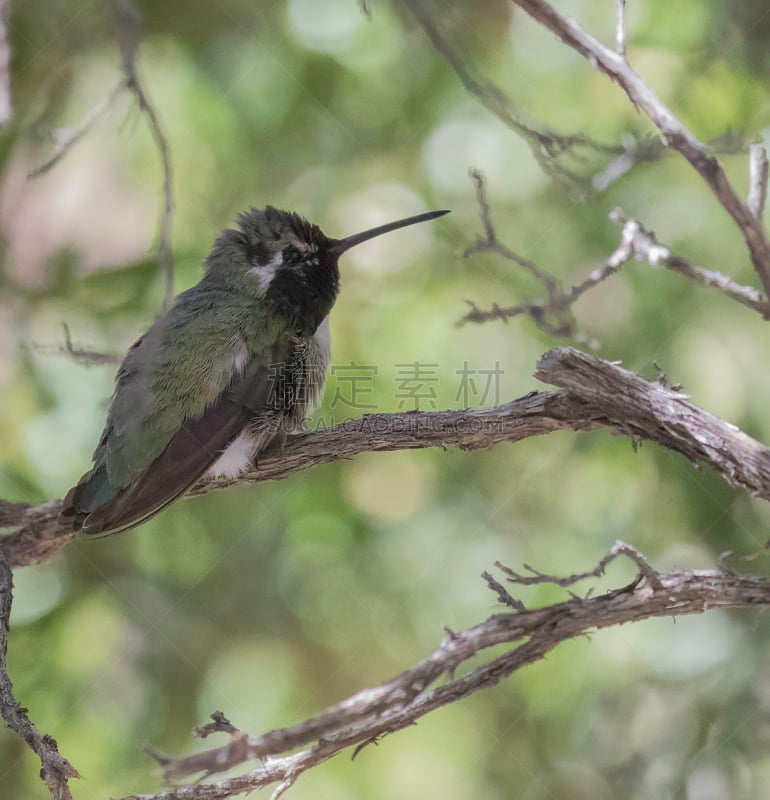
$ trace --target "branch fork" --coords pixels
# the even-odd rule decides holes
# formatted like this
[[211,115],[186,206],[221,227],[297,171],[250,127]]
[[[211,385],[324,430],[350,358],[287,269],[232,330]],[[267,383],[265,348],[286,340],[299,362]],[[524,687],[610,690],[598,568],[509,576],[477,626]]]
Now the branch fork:
[[657,128],[664,143],[681,154],[699,174],[734,221],[743,235],[752,263],[764,290],[765,296],[770,297],[770,241],[760,218],[761,211],[765,201],[767,181],[767,167],[762,165],[763,157],[759,152],[751,157],[752,191],[748,202],[742,201],[729,181],[720,163],[707,149],[679,120],[630,65],[625,55],[624,1],[616,0],[617,16],[616,51],[607,48],[571,19],[563,15],[545,0],[511,0],[519,7],[586,59],[593,68],[606,75],[624,91],[634,106],[646,115]]
[[[211,783],[188,784],[150,794],[134,795],[121,800],[220,800],[275,783],[274,798],[293,785],[305,771],[352,747],[354,759],[366,745],[378,742],[383,735],[408,727],[435,709],[497,683],[524,666],[541,659],[562,642],[600,629],[646,618],[701,613],[710,608],[752,608],[770,606],[770,582],[757,577],[732,575],[718,570],[659,573],[636,548],[619,540],[593,569],[565,577],[553,576],[525,567],[532,575],[522,575],[498,563],[498,567],[515,586],[550,583],[567,588],[578,582],[603,575],[609,563],[622,556],[633,560],[639,573],[632,583],[597,597],[576,597],[542,608],[526,610],[515,601],[509,602],[507,590],[486,572],[482,577],[511,612],[498,614],[466,630],[449,633],[429,656],[415,667],[374,688],[365,689],[307,721],[255,737],[218,723],[221,711],[212,715],[214,722],[195,730],[223,730],[231,735],[230,743],[184,758],[163,760],[163,776],[168,780],[183,780],[203,771],[206,778],[252,760],[261,760],[261,766],[240,776]],[[455,674],[463,664],[506,642],[516,646],[462,675]]]

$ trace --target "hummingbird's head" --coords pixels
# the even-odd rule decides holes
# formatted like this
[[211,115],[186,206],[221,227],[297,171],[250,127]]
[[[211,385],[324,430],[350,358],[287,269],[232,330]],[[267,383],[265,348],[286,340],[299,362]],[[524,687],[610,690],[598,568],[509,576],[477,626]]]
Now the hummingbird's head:
[[402,227],[435,218],[449,212],[445,211],[430,212],[394,222],[342,239],[330,239],[316,226],[297,214],[268,206],[260,210],[253,208],[238,217],[239,230],[227,230],[220,236],[206,262],[206,276],[218,282],[223,282],[231,289],[254,296],[268,303],[290,320],[297,330],[305,335],[311,335],[330,311],[336,299],[339,286],[338,258],[346,250],[371,238]]

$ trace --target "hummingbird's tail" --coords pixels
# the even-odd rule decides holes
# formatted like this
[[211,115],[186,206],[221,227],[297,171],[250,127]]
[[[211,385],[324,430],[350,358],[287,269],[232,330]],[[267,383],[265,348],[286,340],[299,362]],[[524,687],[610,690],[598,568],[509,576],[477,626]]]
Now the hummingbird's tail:
[[73,531],[97,537],[103,537],[125,531],[147,521],[172,503],[194,484],[219,455],[216,449],[202,448],[193,424],[182,427],[160,456],[139,476],[125,487],[116,487],[110,482],[106,465],[98,465],[70,490],[64,500],[58,519],[59,524]]
[[[108,508],[120,495],[122,491],[119,487],[113,485],[109,478],[106,465],[97,463],[91,471],[86,473],[67,493],[63,500],[58,519],[59,525],[68,530],[106,536],[126,529],[125,527],[115,528],[109,527],[96,529],[94,517],[101,509]],[[140,520],[128,526],[138,525]]]
[[[98,457],[95,465],[66,496],[59,518],[60,525],[90,535],[105,536],[127,530],[153,517],[187,491],[217,460],[255,414],[266,411],[274,382],[271,378],[270,366],[253,359],[229,386],[216,403],[199,417],[185,420],[173,435],[163,451],[141,472],[133,476],[122,486],[117,486],[110,480],[109,463]],[[109,430],[103,443],[109,441]]]
[[82,530],[85,522],[91,513],[113,500],[120,490],[110,483],[105,464],[97,464],[92,470],[84,475],[77,484],[70,490],[62,501],[62,505],[58,518],[59,525],[75,532]]

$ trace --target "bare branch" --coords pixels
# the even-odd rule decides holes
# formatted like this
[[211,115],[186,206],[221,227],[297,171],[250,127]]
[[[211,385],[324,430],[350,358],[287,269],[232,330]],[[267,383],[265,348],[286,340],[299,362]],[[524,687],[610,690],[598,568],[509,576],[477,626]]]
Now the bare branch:
[[121,364],[122,358],[116,354],[85,350],[81,348],[74,348],[69,327],[66,323],[62,323],[65,336],[65,344],[64,349],[60,348],[60,352],[64,352],[77,362],[89,366],[111,364]]
[[[645,163],[651,163],[659,160],[669,152],[660,137],[653,135],[625,136],[622,153],[608,163],[604,170],[594,176],[591,181],[593,192],[600,193],[629,172],[635,167]],[[745,141],[732,130],[715,138],[707,142],[708,151],[715,154],[733,154],[745,152],[746,148]]]
[[[165,761],[166,778],[185,778],[202,771],[210,776],[250,760],[260,759],[263,765],[247,774],[209,784],[199,783],[148,794],[130,796],[122,800],[218,800],[278,782],[278,795],[294,783],[301,774],[347,748],[357,746],[356,750],[388,733],[405,728],[436,709],[498,683],[513,672],[544,657],[560,643],[595,630],[654,617],[696,614],[711,608],[758,608],[770,605],[770,581],[758,577],[734,575],[714,570],[657,573],[638,551],[619,541],[594,569],[563,580],[538,574],[537,580],[521,579],[516,582],[540,582],[547,579],[564,586],[603,573],[608,563],[621,554],[629,557],[639,566],[640,576],[630,584],[597,597],[572,599],[543,608],[496,615],[462,632],[450,632],[433,652],[413,668],[376,687],[365,689],[302,723],[256,736],[234,736],[228,744],[185,758]],[[456,678],[458,668],[490,648],[509,643],[518,646]],[[514,571],[504,568],[510,575],[520,578]],[[286,755],[300,746],[306,749]],[[445,675],[446,682],[435,685]]]
[[665,152],[665,147],[659,138],[645,137],[639,137],[631,140],[624,148],[623,152],[609,163],[603,171],[594,176],[592,180],[592,189],[596,192],[601,192],[607,189],[610,185],[624,176],[636,166],[643,163],[653,162],[660,159]]
[[639,221],[627,218],[621,209],[614,209],[609,218],[623,227],[622,240],[626,242],[633,255],[648,262],[652,267],[663,266],[677,272],[704,287],[716,288],[727,297],[757,312],[766,319],[770,319],[770,303],[754,288],[736,283],[730,277],[718,272],[699,267],[672,253],[670,249],[660,244],[653,232],[645,228]]
[[[170,150],[167,139],[154,106],[151,102],[139,74],[138,63],[140,36],[140,14],[132,0],[113,0],[117,35],[122,57],[123,77],[108,95],[75,126],[59,131],[56,136],[56,149],[52,156],[29,173],[30,179],[44,174],[59,162],[98,122],[111,108],[122,93],[127,89],[135,96],[140,110],[146,118],[161,159],[163,174],[162,193],[163,201],[158,240],[158,266],[164,282],[164,310],[171,307],[174,296],[174,269],[171,232],[174,205],[173,196],[173,177]],[[2,48],[0,39],[0,80],[2,72]]]
[[128,87],[136,97],[140,109],[146,117],[161,158],[163,173],[163,209],[161,217],[158,246],[159,267],[164,278],[164,309],[171,308],[174,296],[174,267],[171,243],[171,228],[174,205],[173,198],[173,178],[169,145],[156,111],[147,94],[138,72],[138,61],[140,37],[140,14],[132,0],[114,0],[117,33],[123,60],[123,68]]
[[362,14],[369,20],[371,21],[372,17],[372,10],[369,4],[369,0],[359,0],[359,4],[361,9]]
[[747,200],[747,206],[757,219],[761,220],[766,203],[768,183],[768,159],[766,149],[762,143],[752,143],[749,148],[749,192]]
[[539,379],[564,389],[569,396],[578,397],[619,432],[631,437],[655,442],[684,455],[692,462],[713,465],[727,483],[747,489],[752,495],[770,500],[770,450],[732,425],[690,403],[686,394],[657,382],[650,382],[616,364],[597,359],[573,348],[558,348],[548,352],[540,359],[535,374]]
[[34,506],[3,502],[3,527],[19,530],[0,539],[0,543],[5,557],[12,568],[46,561],[54,555],[71,540],[72,533],[61,529],[56,521],[62,504],[60,500],[54,500]]
[[740,198],[728,180],[720,163],[692,133],[682,124],[628,63],[626,59],[603,45],[572,20],[556,10],[545,0],[511,0],[583,57],[595,68],[606,75],[624,90],[633,104],[644,112],[657,127],[665,144],[679,152],[700,175],[738,226],[746,243],[752,262],[766,294],[770,297],[770,241],[759,219]]
[[476,75],[470,66],[441,33],[436,21],[441,15],[432,13],[424,7],[422,0],[401,0],[401,4],[409,11],[422,28],[437,51],[444,57],[461,81],[468,92],[476,98],[508,127],[522,137],[530,147],[533,155],[546,173],[559,180],[570,189],[579,188],[580,194],[585,195],[590,188],[590,181],[563,163],[563,157],[568,155],[575,156],[583,149],[609,156],[618,156],[624,154],[624,148],[598,142],[586,136],[577,134],[561,134],[544,126],[535,126],[525,123],[515,109],[512,101],[499,87],[482,76]]
[[[526,609],[523,603],[519,600],[511,596],[507,589],[488,572],[484,571],[481,576],[485,581],[490,589],[496,593],[499,602],[503,605],[518,611],[525,611]],[[499,562],[495,565],[504,570],[509,569],[502,567]]]
[[200,738],[206,738],[214,733],[223,732],[233,735],[238,732],[236,728],[230,722],[221,711],[216,711],[211,714],[211,718],[212,722],[200,726],[196,726],[193,730],[193,736]]
[[511,583],[526,586],[547,583],[553,584],[565,588],[590,578],[597,578],[603,575],[608,565],[617,558],[622,555],[632,559],[639,569],[639,575],[647,581],[651,587],[657,590],[663,588],[658,574],[640,552],[631,545],[621,541],[616,541],[612,548],[598,563],[594,569],[564,577],[553,576],[542,573],[525,564],[524,568],[531,572],[531,576],[524,576],[496,561],[496,566],[505,573]]
[[484,234],[465,250],[464,257],[481,252],[493,252],[523,267],[543,284],[547,297],[505,307],[495,303],[488,309],[482,309],[469,300],[470,310],[459,320],[458,325],[470,322],[481,323],[496,319],[504,321],[523,314],[530,317],[540,329],[554,337],[571,338],[576,341],[587,342],[587,336],[577,331],[571,308],[575,302],[584,294],[617,272],[626,263],[634,257],[645,261],[654,267],[663,266],[677,272],[702,286],[716,288],[727,297],[770,319],[770,303],[755,288],[737,283],[724,274],[697,266],[676,255],[658,242],[653,232],[645,228],[639,221],[627,218],[622,209],[614,209],[610,214],[610,220],[622,226],[620,242],[611,255],[584,280],[567,291],[562,290],[557,280],[533,262],[510,249],[499,240],[491,215],[491,211],[486,195],[484,177],[478,170],[471,170],[470,175],[474,182]]
[[76,363],[86,366],[119,365],[123,360],[121,356],[113,353],[88,350],[79,347],[75,347],[72,341],[70,329],[67,323],[61,323],[64,332],[65,342],[63,346],[54,347],[37,345],[32,345],[33,349],[47,355],[65,355]]
[[533,301],[505,307],[495,303],[488,309],[479,308],[473,301],[465,300],[470,309],[457,323],[458,327],[466,323],[482,323],[495,319],[505,322],[517,316],[528,316],[540,330],[552,337],[572,340],[577,343],[586,343],[593,349],[597,349],[597,342],[589,342],[584,334],[575,330],[575,323],[570,313],[563,314],[561,320],[550,321],[549,316],[558,310],[547,301],[538,299]]
[[[289,437],[283,448],[266,452],[257,469],[236,479],[221,479],[199,482],[189,494],[196,495],[238,484],[280,479],[309,467],[352,458],[359,453],[455,446],[467,450],[487,448],[503,442],[514,442],[559,430],[586,431],[606,426],[629,438],[653,442],[682,454],[692,462],[711,466],[728,484],[745,489],[753,495],[770,501],[770,450],[730,424],[688,402],[684,394],[568,346],[549,351],[539,360],[536,377],[565,391],[532,393],[492,409],[384,414],[372,414],[331,427]],[[72,539],[72,532],[57,525],[60,501],[56,500],[32,507],[21,507],[17,516],[5,512],[5,526],[19,529],[1,540],[7,559],[15,567],[46,560]]]
[[47,160],[33,169],[28,174],[28,178],[32,179],[40,176],[47,172],[59,162],[82,138],[86,136],[107,113],[127,88],[126,80],[122,78],[105,98],[104,98],[86,114],[80,122],[73,126],[60,129],[54,133],[55,145],[55,151]]
[[462,256],[466,258],[476,253],[485,252],[494,252],[521,266],[543,284],[550,298],[554,296],[558,289],[557,281],[530,260],[523,257],[511,250],[499,241],[491,217],[491,211],[486,195],[486,182],[483,173],[476,169],[470,169],[469,175],[474,183],[481,219],[485,234],[484,238],[477,238],[476,242],[465,250]]
[[530,260],[523,257],[500,242],[491,218],[491,210],[486,196],[485,179],[480,171],[471,169],[470,175],[475,184],[476,194],[485,235],[479,238],[465,250],[464,257],[483,252],[493,252],[523,267],[541,283],[548,297],[503,308],[497,302],[488,310],[482,310],[475,303],[468,301],[470,309],[459,321],[458,326],[468,322],[481,323],[494,319],[505,321],[516,316],[523,315],[530,317],[539,328],[551,336],[586,342],[588,337],[576,330],[576,324],[571,309],[573,304],[587,291],[605,280],[617,271],[633,254],[630,243],[621,238],[621,243],[601,267],[592,271],[587,279],[565,292],[556,279]]
[[42,765],[41,778],[47,786],[51,795],[54,800],[73,800],[68,784],[68,779],[80,777],[79,773],[58,751],[57,743],[51,736],[41,733],[31,721],[26,710],[20,706],[13,693],[13,686],[8,675],[7,654],[13,586],[11,569],[1,548],[0,551],[0,713],[8,726],[15,733],[39,756]]
[[11,527],[18,524],[23,515],[31,506],[26,503],[13,503],[0,499],[0,528]]

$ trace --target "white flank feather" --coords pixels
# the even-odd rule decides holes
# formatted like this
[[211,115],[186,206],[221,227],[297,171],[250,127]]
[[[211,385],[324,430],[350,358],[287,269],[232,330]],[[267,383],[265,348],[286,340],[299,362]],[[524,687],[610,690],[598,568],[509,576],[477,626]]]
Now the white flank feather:
[[214,464],[208,469],[207,476],[214,478],[218,477],[235,478],[252,467],[256,442],[249,431],[245,431],[233,440]]

